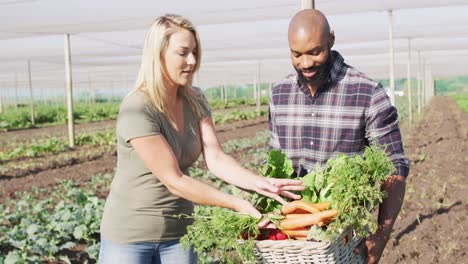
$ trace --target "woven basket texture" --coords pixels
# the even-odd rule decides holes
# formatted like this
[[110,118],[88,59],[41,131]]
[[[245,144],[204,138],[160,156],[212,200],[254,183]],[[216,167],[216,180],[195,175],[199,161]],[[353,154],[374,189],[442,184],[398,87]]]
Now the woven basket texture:
[[354,263],[358,264],[365,263],[365,257],[353,253],[354,247],[363,239],[352,235],[353,231],[347,230],[340,235],[335,241],[331,242],[300,241],[298,240],[280,240],[282,241],[268,240],[256,241],[254,251],[257,260],[256,263],[281,264],[333,264],[331,263],[342,264]]

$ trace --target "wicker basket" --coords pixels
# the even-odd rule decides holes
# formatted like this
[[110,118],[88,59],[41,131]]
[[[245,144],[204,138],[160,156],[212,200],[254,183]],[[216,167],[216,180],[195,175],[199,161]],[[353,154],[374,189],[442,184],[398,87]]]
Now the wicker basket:
[[333,242],[318,242],[310,241],[288,240],[274,241],[276,240],[268,240],[256,241],[254,252],[258,263],[282,263],[294,264],[319,263],[323,264],[336,263],[340,264],[349,263],[365,263],[365,257],[353,253],[355,246],[360,242],[362,238],[354,236],[352,231],[347,230],[340,235],[338,239]]

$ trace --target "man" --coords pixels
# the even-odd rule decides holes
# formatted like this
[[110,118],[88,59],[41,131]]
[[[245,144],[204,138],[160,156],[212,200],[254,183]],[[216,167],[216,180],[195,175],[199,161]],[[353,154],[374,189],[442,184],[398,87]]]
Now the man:
[[395,175],[390,175],[383,185],[383,190],[389,194],[379,207],[378,230],[354,250],[358,254],[367,254],[369,264],[378,262],[389,239],[391,231],[402,204],[405,191],[405,182],[409,169],[409,162],[404,153],[398,122],[396,109],[392,106],[388,97],[380,84],[368,78],[362,73],[344,63],[342,56],[337,52],[331,50],[335,39],[334,33],[330,29],[327,19],[320,11],[309,9],[297,12],[289,24],[288,38],[292,62],[296,72],[274,86],[270,106],[270,125],[271,137],[270,146],[275,149],[280,149],[292,159],[296,175],[301,176],[314,169],[317,163],[323,165],[331,158],[342,152],[349,155],[362,154],[365,147],[370,144],[378,144],[385,145],[388,154],[397,169]]

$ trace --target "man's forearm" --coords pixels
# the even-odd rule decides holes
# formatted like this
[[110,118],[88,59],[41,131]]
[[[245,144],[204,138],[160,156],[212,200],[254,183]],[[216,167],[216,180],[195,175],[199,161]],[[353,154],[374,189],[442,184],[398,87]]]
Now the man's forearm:
[[388,240],[394,224],[397,217],[400,211],[404,198],[406,186],[406,180],[403,176],[397,175],[393,175],[388,177],[386,181],[383,183],[382,188],[387,194],[387,196],[382,203],[379,208],[378,222],[379,226],[379,230],[386,238]]

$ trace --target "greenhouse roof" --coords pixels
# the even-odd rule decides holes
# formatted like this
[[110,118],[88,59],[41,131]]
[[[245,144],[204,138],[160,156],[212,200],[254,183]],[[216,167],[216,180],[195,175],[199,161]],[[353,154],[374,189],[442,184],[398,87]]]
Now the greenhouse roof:
[[[27,85],[28,59],[31,63],[32,79],[36,90],[42,87],[63,89],[65,81],[64,58],[64,33],[70,33],[74,89],[85,89],[92,84],[99,87],[122,86],[130,89],[138,70],[145,31],[155,18],[166,13],[178,13],[192,20],[199,31],[203,50],[202,66],[195,82],[203,88],[215,85],[252,83],[256,77],[263,82],[276,82],[292,71],[287,40],[287,27],[290,19],[301,7],[301,0],[246,0],[152,1],[108,0],[102,1],[16,0],[0,0],[0,89],[14,86],[16,81],[23,87]],[[397,78],[407,78],[408,44],[411,41],[411,55],[412,75],[416,76],[419,55],[434,77],[467,75],[468,69],[468,1],[400,0],[351,0],[323,1],[317,0],[314,5],[326,14],[336,36],[335,49],[341,52],[347,63],[375,78],[387,79],[389,75],[389,10],[392,10],[395,63],[395,74]]]

